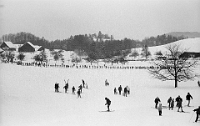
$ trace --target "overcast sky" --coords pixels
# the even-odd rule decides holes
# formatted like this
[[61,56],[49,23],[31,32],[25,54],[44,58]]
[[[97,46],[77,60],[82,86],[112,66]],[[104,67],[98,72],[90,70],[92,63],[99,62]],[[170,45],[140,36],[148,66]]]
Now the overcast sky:
[[181,31],[200,32],[200,0],[0,0],[1,1],[0,10],[1,8],[0,15],[1,31],[0,35],[4,34],[22,32],[29,32],[35,35],[40,37],[44,37],[48,40],[63,39],[68,38],[72,35],[97,33],[100,31],[106,34],[113,35],[115,39],[122,39],[126,37],[136,40],[137,39],[141,40],[146,37],[154,36],[174,31]]

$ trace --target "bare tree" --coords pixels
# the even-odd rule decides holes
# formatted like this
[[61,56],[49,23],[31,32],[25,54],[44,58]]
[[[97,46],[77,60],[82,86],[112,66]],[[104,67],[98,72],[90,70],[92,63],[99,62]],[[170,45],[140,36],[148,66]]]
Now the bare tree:
[[23,53],[18,53],[20,54],[16,57],[20,60],[20,63],[24,60],[25,56]]
[[169,80],[174,80],[175,84],[175,88],[179,87],[178,86],[178,82],[190,80],[193,80],[194,78],[199,76],[194,71],[195,67],[199,64],[197,64],[198,61],[194,59],[189,59],[188,57],[184,57],[180,54],[183,54],[184,51],[181,51],[180,46],[178,45],[171,45],[167,47],[167,49],[169,52],[169,54],[165,54],[167,58],[162,60],[162,61],[153,61],[154,69],[149,69],[150,74],[151,74],[156,78],[164,81]]
[[142,56],[146,58],[147,61],[148,58],[151,54],[149,50],[147,45],[144,45],[141,51],[142,51],[141,54]]
[[131,58],[133,56],[135,59],[138,55],[139,57],[139,54],[137,50],[135,48],[131,54],[130,53]]

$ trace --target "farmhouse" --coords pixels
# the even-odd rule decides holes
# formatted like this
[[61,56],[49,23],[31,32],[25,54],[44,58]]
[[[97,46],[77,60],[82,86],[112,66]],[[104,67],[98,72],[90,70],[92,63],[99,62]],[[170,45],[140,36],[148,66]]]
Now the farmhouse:
[[12,43],[13,42],[8,42],[10,41],[6,42],[3,42],[0,47],[2,49],[5,51],[16,51],[17,49],[17,45]]
[[31,42],[26,42],[25,44],[20,47],[18,51],[21,52],[31,52],[40,51],[44,50],[44,47],[40,46],[33,45]]

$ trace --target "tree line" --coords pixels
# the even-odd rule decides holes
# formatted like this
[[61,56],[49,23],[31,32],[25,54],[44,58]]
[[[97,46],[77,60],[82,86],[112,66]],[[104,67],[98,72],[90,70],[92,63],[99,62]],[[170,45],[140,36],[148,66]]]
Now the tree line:
[[135,48],[142,47],[147,46],[145,47],[156,46],[161,45],[177,41],[178,40],[183,39],[183,37],[174,37],[170,35],[159,35],[156,37],[152,37],[143,39],[142,41],[125,38],[121,40],[115,40],[113,36],[109,36],[108,34],[104,34],[99,31],[97,35],[96,33],[92,34],[78,35],[70,36],[69,38],[61,40],[58,39],[53,41],[49,41],[47,40],[43,37],[41,38],[34,35],[30,33],[22,32],[14,34],[7,34],[2,36],[2,40],[5,41],[10,41],[14,43],[15,44],[23,44],[27,42],[30,42],[35,45],[42,46],[51,50],[56,49],[60,49],[68,51],[75,51],[79,53],[80,54],[87,54],[90,59],[87,60],[103,59],[110,58],[116,56],[123,56],[127,55],[130,51],[131,48]]

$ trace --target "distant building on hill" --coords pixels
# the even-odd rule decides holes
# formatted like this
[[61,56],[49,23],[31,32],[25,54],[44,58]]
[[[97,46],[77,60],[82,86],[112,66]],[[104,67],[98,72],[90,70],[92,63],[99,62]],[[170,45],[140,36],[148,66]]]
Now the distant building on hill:
[[180,57],[191,58],[199,58],[200,56],[200,52],[184,52],[184,53],[180,55]]
[[18,51],[21,52],[31,52],[40,51],[44,50],[44,47],[40,46],[34,45],[30,42],[28,42],[26,43],[20,47]]
[[19,44],[13,44],[12,42],[6,41],[8,42],[3,42],[0,47],[2,49],[5,51],[17,51],[18,45]]

